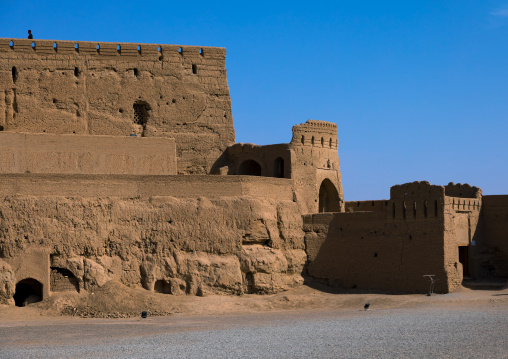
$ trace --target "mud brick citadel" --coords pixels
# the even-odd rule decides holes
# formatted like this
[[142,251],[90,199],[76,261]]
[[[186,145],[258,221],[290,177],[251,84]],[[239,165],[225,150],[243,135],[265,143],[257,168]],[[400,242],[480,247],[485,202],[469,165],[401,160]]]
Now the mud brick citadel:
[[59,291],[91,291],[113,279],[129,286],[174,295],[273,293],[303,284],[304,278],[321,280],[338,287],[426,293],[430,285],[422,276],[429,274],[437,276],[436,291],[446,293],[461,285],[463,278],[508,278],[508,196],[483,196],[480,188],[451,183],[444,187],[421,181],[393,186],[388,200],[345,202],[342,188],[336,123],[309,120],[293,127],[291,143],[264,146],[236,143],[223,48],[165,45],[10,39],[0,39],[0,302],[18,306],[46,298]]

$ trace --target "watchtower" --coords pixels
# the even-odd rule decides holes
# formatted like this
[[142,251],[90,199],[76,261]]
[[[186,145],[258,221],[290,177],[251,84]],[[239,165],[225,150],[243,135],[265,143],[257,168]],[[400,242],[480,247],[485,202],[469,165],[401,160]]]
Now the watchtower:
[[302,124],[294,126],[292,130],[293,134],[290,147],[293,152],[291,167],[295,190],[298,199],[302,204],[302,209],[305,213],[328,212],[344,212],[344,201],[338,152],[338,144],[337,125],[333,123],[324,121],[309,120]]

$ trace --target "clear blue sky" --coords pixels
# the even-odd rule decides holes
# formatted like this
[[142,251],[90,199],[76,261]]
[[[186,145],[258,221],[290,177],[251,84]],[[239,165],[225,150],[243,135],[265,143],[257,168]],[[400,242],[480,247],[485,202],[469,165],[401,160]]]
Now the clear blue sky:
[[427,180],[434,184],[469,183],[483,188],[485,194],[508,194],[508,0],[348,1],[255,1],[94,1],[38,1],[2,0],[0,16],[0,37],[26,37],[27,29],[32,29],[35,38],[51,39],[176,44],[226,47],[228,73],[237,141],[265,144],[290,142],[292,125],[311,119],[336,122],[338,126],[343,183],[346,200],[355,200],[388,198],[390,185],[419,180]]

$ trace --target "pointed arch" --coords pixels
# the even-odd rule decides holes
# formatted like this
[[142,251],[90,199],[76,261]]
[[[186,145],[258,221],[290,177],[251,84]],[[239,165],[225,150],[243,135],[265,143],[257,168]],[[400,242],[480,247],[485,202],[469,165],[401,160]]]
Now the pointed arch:
[[328,179],[324,179],[320,185],[319,194],[319,213],[326,212],[340,212],[340,199],[339,194],[334,184]]

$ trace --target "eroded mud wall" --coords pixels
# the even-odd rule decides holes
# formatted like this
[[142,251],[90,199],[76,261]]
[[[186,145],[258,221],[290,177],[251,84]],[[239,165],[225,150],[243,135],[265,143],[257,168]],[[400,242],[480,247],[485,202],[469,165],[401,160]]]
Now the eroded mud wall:
[[[306,259],[304,247],[301,217],[295,202],[255,199],[248,196],[237,197],[180,199],[169,197],[145,198],[94,198],[7,196],[0,201],[0,259],[12,263],[32,247],[45,248],[50,256],[50,266],[68,270],[76,277],[81,289],[88,290],[114,279],[130,286],[141,286],[149,290],[163,291],[173,294],[200,294],[205,292],[246,293],[273,293],[302,283],[301,273]],[[12,278],[5,286],[10,288],[18,278]]]
[[355,213],[318,214],[304,216],[305,239],[309,258],[308,274],[315,278],[327,280],[330,284],[344,288],[356,288],[395,291],[407,291],[424,292],[429,290],[429,284],[422,275],[433,274],[442,280],[435,289],[442,292],[448,292],[447,277],[443,263],[444,250],[443,245],[443,218],[436,217],[423,220],[413,219],[390,220],[381,212],[357,212]]
[[215,161],[235,140],[230,98],[225,64],[226,50],[221,48],[147,44],[78,42],[45,40],[0,39],[0,130],[7,131],[64,134],[82,134],[124,136],[135,135],[149,137],[170,137],[175,139],[178,159],[178,173],[208,173]]

